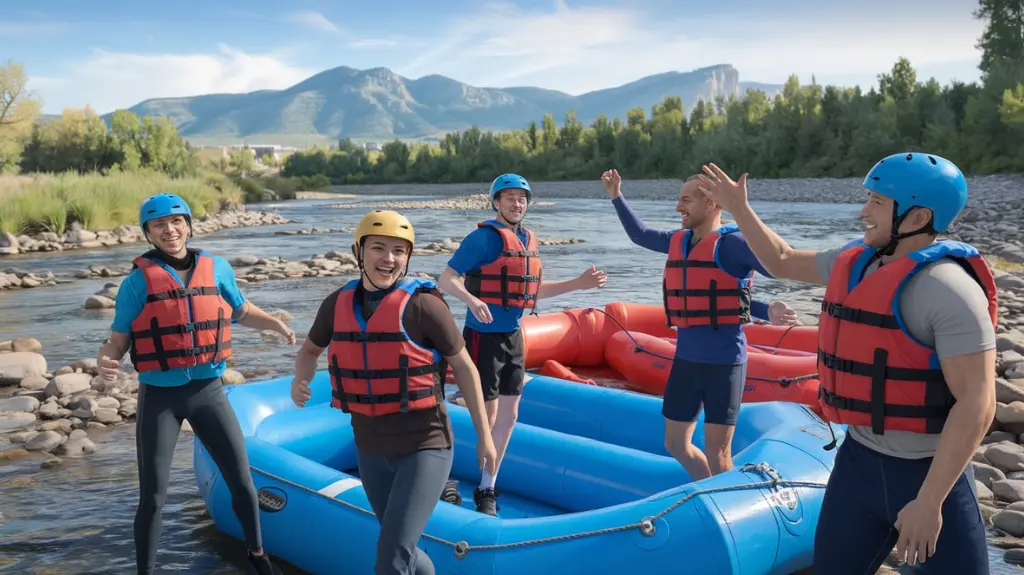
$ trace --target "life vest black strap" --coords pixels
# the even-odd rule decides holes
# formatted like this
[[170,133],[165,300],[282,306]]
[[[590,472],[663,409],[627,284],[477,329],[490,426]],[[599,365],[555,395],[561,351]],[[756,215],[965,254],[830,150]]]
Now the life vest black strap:
[[334,373],[340,377],[351,379],[375,380],[384,379],[399,379],[404,375],[411,377],[438,373],[440,370],[440,363],[435,363],[406,369],[399,368],[368,370],[361,370],[341,368],[334,369]]
[[[840,410],[862,413],[871,413],[873,434],[884,435],[884,417],[890,417],[924,419],[928,420],[926,426],[929,433],[940,433],[947,417],[951,406],[930,405],[922,406],[891,404],[855,399],[834,394],[829,392],[822,387],[819,390],[823,403]],[[877,421],[882,417],[882,422]]]
[[332,333],[332,341],[355,342],[379,342],[398,343],[410,341],[408,335],[401,332],[371,332],[349,331],[336,331]]
[[486,274],[478,272],[468,272],[465,274],[468,278],[471,276],[482,281],[484,280],[501,281],[505,278],[509,281],[528,283],[538,283],[541,279],[541,275],[512,275],[490,274]]
[[679,259],[670,259],[666,261],[666,267],[673,268],[692,268],[717,269],[719,266],[714,261]]
[[[840,358],[834,355],[826,353],[819,349],[818,354],[818,361],[825,367],[832,370],[870,378],[876,376],[879,368],[876,363],[878,358],[876,353],[876,362],[869,363]],[[930,382],[941,382],[945,386],[945,380],[941,369],[928,369],[894,367],[883,364],[884,370],[884,378],[888,380]]]
[[[502,308],[507,311],[510,309],[510,301],[534,301],[538,299],[536,294],[523,294],[511,293],[509,289],[509,283],[530,284],[541,284],[543,271],[537,275],[509,275],[507,266],[502,266],[500,274],[484,274],[479,269],[465,273],[467,291],[478,298],[487,298],[500,299]],[[500,286],[500,291],[482,291],[482,284],[483,280],[498,281]]]
[[[884,417],[926,418],[926,433],[940,433],[947,415],[955,400],[948,388],[941,369],[925,369],[888,367],[888,351],[882,348],[876,348],[872,363],[860,362],[839,358],[819,350],[818,355],[819,363],[832,370],[871,378],[871,392],[869,401],[843,397],[827,391],[824,387],[820,388],[821,397],[826,404],[844,410],[871,414],[871,426],[874,434],[884,435]],[[925,405],[921,406],[890,404],[885,403],[888,381],[912,381],[925,383]]]
[[178,288],[158,293],[147,295],[146,303],[150,303],[172,299],[178,299],[186,297],[199,296],[205,296],[220,295],[220,291],[218,287],[202,287],[198,288]]
[[539,254],[537,251],[523,250],[517,250],[515,251],[504,251],[500,252],[500,257],[530,257],[539,258]]
[[[429,388],[410,391],[408,385],[409,377],[445,372],[447,366],[444,361],[425,366],[409,368],[409,357],[403,354],[398,357],[399,368],[387,370],[358,370],[342,369],[339,365],[337,356],[332,354],[329,368],[337,383],[332,392],[332,396],[339,401],[343,412],[348,413],[350,409],[349,404],[354,403],[371,405],[375,404],[400,403],[400,412],[409,412],[409,402],[435,396],[439,402],[444,400],[444,382],[436,383]],[[380,394],[355,394],[344,392],[341,378],[356,379],[399,379],[399,389],[398,393]]]
[[231,349],[231,341],[220,343],[220,342],[209,345],[173,350],[165,350],[159,338],[153,338],[155,351],[153,353],[141,354],[136,353],[133,358],[134,364],[150,361],[159,361],[162,371],[166,371],[169,369],[167,360],[171,358],[190,357],[198,356],[212,352],[219,355],[223,351]]
[[222,335],[222,328],[230,323],[230,319],[224,317],[223,310],[219,310],[217,320],[209,320],[166,326],[157,326],[154,331],[153,324],[155,318],[151,321],[149,329],[141,330],[132,330],[131,336],[138,339],[149,337],[155,338],[160,336],[175,335],[195,332],[212,329],[218,329],[218,340]]
[[671,297],[740,297],[744,296],[748,292],[744,288],[728,289],[718,289],[714,290],[708,289],[691,289],[670,290],[666,290],[666,294]]
[[896,317],[890,314],[885,314],[844,306],[841,304],[833,302],[822,301],[821,308],[821,312],[831,317],[844,321],[886,329],[897,330],[901,329]]

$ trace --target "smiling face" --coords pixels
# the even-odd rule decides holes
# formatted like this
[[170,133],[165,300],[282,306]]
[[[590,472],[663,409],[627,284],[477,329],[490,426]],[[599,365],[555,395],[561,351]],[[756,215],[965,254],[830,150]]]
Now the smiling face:
[[367,236],[364,240],[362,252],[363,273],[373,285],[363,285],[369,289],[388,289],[401,278],[407,266],[411,252],[411,244],[406,240],[384,236]]
[[154,219],[146,223],[146,235],[148,240],[160,250],[174,257],[179,257],[184,254],[187,240],[190,232],[190,227],[187,217],[180,215],[172,215]]
[[707,198],[699,189],[699,180],[690,178],[682,187],[676,207],[676,211],[682,215],[682,224],[684,228],[692,229],[701,225],[714,215],[717,209],[717,205]]
[[494,202],[501,217],[508,223],[514,226],[521,222],[527,210],[528,204],[527,194],[525,190],[519,189],[505,189],[500,192],[497,198]]
[[[890,242],[893,232],[892,228],[893,212],[895,202],[890,198],[870,191],[868,199],[860,211],[860,216],[864,222],[865,227],[863,240],[866,245],[876,248],[883,248]],[[925,208],[913,207],[905,214],[896,232],[900,234],[906,234],[926,228],[931,220],[932,214],[930,210]],[[923,238],[927,240],[933,234],[926,234]]]

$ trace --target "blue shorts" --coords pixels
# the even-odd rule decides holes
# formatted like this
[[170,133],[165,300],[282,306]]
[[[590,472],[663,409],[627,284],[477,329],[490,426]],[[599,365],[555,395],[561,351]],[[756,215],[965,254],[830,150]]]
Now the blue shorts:
[[[916,497],[933,459],[903,459],[879,453],[848,437],[839,449],[824,498],[816,531],[813,561],[814,572],[835,575],[859,575],[875,573],[897,543],[898,533],[894,526],[899,511]],[[989,565],[985,528],[974,491],[973,473],[964,472],[958,479],[943,503],[941,511],[942,523],[934,555],[916,566],[912,572],[916,575],[989,575]]]
[[746,363],[731,365],[722,365],[693,362],[676,357],[673,362],[663,397],[662,413],[666,419],[679,422],[692,422],[697,420],[703,407],[705,414],[705,423],[724,425],[735,425],[739,410],[746,377]]

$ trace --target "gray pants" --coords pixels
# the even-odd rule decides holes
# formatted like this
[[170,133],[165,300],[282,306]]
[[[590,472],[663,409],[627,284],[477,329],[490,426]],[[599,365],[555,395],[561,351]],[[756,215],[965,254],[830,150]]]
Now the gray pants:
[[453,449],[425,449],[400,458],[390,458],[360,450],[358,454],[359,473],[367,496],[381,526],[374,575],[435,575],[434,564],[417,544],[448,480],[453,461]]
[[226,396],[220,378],[191,381],[182,386],[164,387],[141,384],[139,389],[136,423],[137,458],[140,488],[140,496],[134,524],[134,533],[138,574],[149,574],[153,572],[161,528],[162,510],[166,499],[172,460],[183,420],[188,419],[197,439],[205,446],[221,473],[231,494],[233,509],[241,525],[248,548],[254,552],[262,547],[259,529],[258,500],[249,470],[245,446],[239,423]]

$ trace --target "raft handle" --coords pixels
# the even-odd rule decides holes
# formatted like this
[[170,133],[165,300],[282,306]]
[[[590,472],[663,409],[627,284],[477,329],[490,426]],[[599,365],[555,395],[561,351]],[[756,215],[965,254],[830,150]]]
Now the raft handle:
[[643,535],[648,536],[653,536],[656,532],[656,528],[653,517],[645,517],[640,523],[640,531]]

